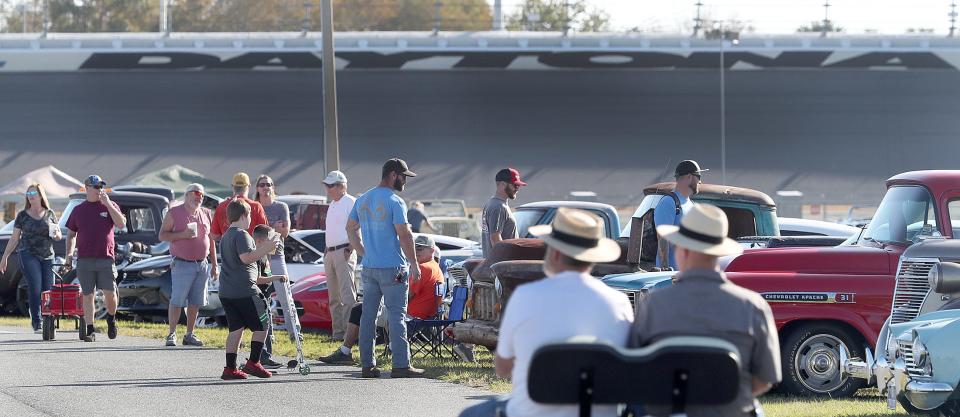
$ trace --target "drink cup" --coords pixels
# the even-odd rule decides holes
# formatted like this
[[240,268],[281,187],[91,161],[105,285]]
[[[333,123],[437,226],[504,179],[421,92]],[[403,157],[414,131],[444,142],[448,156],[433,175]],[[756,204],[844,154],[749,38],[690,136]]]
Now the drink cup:
[[192,236],[195,237],[198,235],[198,226],[196,222],[191,222],[187,224],[187,229],[191,231],[192,232]]

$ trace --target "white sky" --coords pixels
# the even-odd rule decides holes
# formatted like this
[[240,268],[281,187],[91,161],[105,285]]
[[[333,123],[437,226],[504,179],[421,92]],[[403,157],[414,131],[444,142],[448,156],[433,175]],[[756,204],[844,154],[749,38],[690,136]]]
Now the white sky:
[[[951,0],[830,0],[830,19],[850,34],[862,34],[872,29],[885,34],[904,34],[908,28],[932,28],[935,34],[948,34]],[[755,27],[757,33],[769,34],[784,33],[794,33],[798,27],[824,18],[824,0],[701,0],[704,4],[701,15],[717,19],[739,19]],[[697,0],[586,0],[590,4],[609,12],[614,30],[626,30],[636,26],[645,31],[653,29],[664,32],[689,32],[695,13]],[[513,13],[523,0],[503,0],[505,14]]]

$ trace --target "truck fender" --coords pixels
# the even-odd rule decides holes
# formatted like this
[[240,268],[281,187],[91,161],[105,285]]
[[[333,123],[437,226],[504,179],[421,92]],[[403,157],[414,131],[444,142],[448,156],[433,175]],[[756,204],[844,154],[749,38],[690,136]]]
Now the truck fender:
[[877,332],[873,331],[863,317],[844,307],[837,307],[822,305],[811,306],[789,305],[775,307],[775,319],[779,335],[782,340],[789,333],[790,329],[801,323],[815,321],[836,322],[844,324],[857,331],[867,345],[875,351],[875,346],[878,336]]

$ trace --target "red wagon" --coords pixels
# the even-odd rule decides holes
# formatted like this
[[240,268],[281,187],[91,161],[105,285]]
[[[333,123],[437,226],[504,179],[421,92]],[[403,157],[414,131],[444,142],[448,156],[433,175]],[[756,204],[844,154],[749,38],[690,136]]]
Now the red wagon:
[[59,282],[52,286],[51,290],[42,292],[41,297],[42,332],[43,340],[55,340],[56,331],[60,326],[60,318],[75,318],[80,340],[84,338],[86,330],[86,324],[83,315],[82,293],[79,284],[66,284]]

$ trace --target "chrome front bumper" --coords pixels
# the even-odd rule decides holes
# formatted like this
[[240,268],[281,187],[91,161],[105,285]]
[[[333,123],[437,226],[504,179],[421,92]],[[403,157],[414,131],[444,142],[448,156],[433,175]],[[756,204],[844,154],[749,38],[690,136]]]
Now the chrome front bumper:
[[898,358],[891,364],[884,355],[877,357],[875,361],[870,350],[866,350],[867,361],[854,361],[849,358],[849,353],[841,345],[841,369],[844,375],[855,378],[864,379],[870,384],[875,384],[882,394],[886,395],[888,408],[892,410],[896,408],[898,397],[902,395],[915,407],[922,410],[932,410],[943,404],[954,393],[954,387],[947,383],[917,380],[911,378],[907,371],[905,362],[903,358]]

